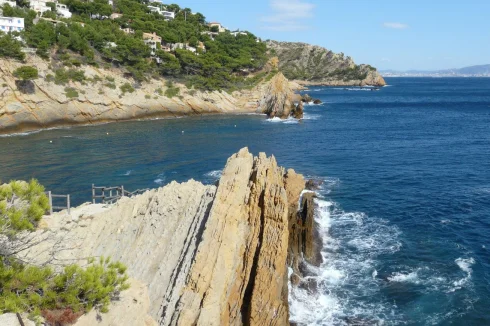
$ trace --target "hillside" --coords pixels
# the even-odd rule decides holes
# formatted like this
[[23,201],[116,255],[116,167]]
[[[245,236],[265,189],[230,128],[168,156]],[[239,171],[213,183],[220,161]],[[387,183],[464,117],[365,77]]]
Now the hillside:
[[270,52],[279,57],[279,67],[286,77],[290,79],[300,81],[304,84],[333,85],[350,85],[354,86],[375,85],[380,86],[385,85],[385,81],[373,66],[361,64],[362,65],[356,65],[350,56],[345,57],[343,53],[336,53],[321,47],[303,43],[299,43],[268,41],[267,46]]

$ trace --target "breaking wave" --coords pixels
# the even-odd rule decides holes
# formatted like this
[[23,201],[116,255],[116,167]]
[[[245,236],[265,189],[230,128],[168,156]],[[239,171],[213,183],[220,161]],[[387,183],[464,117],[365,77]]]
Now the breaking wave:
[[[365,325],[382,324],[386,319],[393,323],[397,321],[398,317],[392,303],[377,298],[382,296],[375,296],[379,290],[377,274],[378,256],[396,252],[402,247],[399,239],[400,231],[382,219],[370,218],[361,212],[346,212],[337,203],[327,200],[323,196],[339,183],[339,179],[326,179],[315,200],[315,219],[323,245],[321,251],[323,262],[319,267],[306,264],[308,275],[298,286],[289,285],[290,320],[300,325],[342,325],[357,324]],[[314,290],[307,284],[314,284]]]

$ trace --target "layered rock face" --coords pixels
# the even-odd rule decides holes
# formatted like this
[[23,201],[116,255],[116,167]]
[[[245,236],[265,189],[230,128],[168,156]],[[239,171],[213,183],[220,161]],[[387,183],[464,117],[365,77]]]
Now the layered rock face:
[[324,48],[303,43],[269,41],[267,44],[268,48],[274,51],[279,58],[279,67],[286,77],[303,85],[320,85],[343,86],[360,86],[369,85],[382,86],[386,84],[382,76],[378,73],[376,69],[368,65],[356,65],[350,56],[345,57],[343,53],[337,54]]
[[[245,148],[228,159],[218,186],[205,186],[193,180],[180,184],[174,182],[164,187],[133,198],[123,198],[114,206],[106,208],[90,205],[73,210],[71,218],[61,212],[45,219],[46,230],[37,232],[47,240],[29,251],[24,257],[40,263],[54,259],[58,262],[72,262],[92,256],[109,256],[126,264],[129,276],[147,284],[150,301],[149,313],[159,325],[288,325],[287,257],[290,240],[289,219],[297,214],[298,204],[305,182],[302,176],[279,167],[274,157],[268,157],[262,153],[256,158]],[[57,248],[54,253],[46,248]]]
[[[58,85],[53,81],[48,81],[48,75],[52,78],[55,73],[47,62],[34,55],[28,55],[25,63],[0,58],[0,134],[34,130],[52,127],[99,123],[137,119],[162,118],[201,114],[259,112],[257,101],[262,98],[269,82],[263,82],[251,90],[234,91],[231,95],[224,91],[204,92],[188,90],[183,84],[175,84],[180,90],[179,96],[169,98],[163,94],[168,88],[164,79],[152,80],[137,86],[132,93],[123,93],[120,87],[126,83],[136,85],[134,81],[127,79],[120,70],[98,68],[86,66],[80,68],[88,80],[82,83],[70,81],[65,85]],[[39,77],[28,84],[32,86],[32,92],[20,92],[17,81],[12,72],[23,65],[35,66],[39,71]]]

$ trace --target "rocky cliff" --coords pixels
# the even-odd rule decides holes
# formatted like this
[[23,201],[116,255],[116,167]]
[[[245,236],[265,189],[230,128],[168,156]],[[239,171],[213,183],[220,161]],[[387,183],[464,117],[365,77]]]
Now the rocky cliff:
[[350,56],[345,57],[343,53],[337,54],[324,48],[303,43],[269,41],[267,45],[271,52],[279,57],[279,68],[288,79],[295,80],[304,85],[327,85],[358,86],[371,85],[382,86],[386,83],[377,70],[369,65],[356,65]]
[[[72,209],[71,215],[61,212],[43,219],[44,229],[36,232],[44,241],[21,256],[25,260],[33,260],[38,263],[55,262],[61,265],[75,261],[80,262],[91,256],[109,256],[126,264],[129,276],[148,285],[149,306],[136,313],[129,307],[125,313],[134,320],[143,320],[149,326],[154,322],[145,317],[147,308],[154,321],[162,325],[287,325],[289,320],[287,264],[290,239],[290,223],[297,223],[300,195],[305,186],[304,178],[293,171],[279,167],[273,156],[268,157],[263,153],[254,158],[245,148],[229,158],[217,186],[207,186],[192,180],[180,184],[173,182],[163,188],[152,190],[133,198],[123,198],[113,206],[87,205]],[[102,315],[102,325],[109,325],[118,314]],[[83,325],[90,324],[90,316],[85,316]]]
[[[77,81],[71,80],[60,86],[53,81],[55,73],[49,62],[45,61],[34,55],[28,55],[25,63],[0,58],[0,134],[34,130],[52,127],[99,123],[137,119],[159,118],[212,113],[235,113],[254,112],[261,113],[265,109],[257,104],[267,96],[269,85],[273,80],[264,79],[252,89],[237,91],[230,94],[224,91],[204,92],[187,89],[185,85],[176,83],[171,86],[163,79],[153,80],[140,84],[124,76],[120,70],[99,68],[84,66],[76,69],[84,72],[85,80]],[[39,71],[39,77],[28,84],[31,86],[20,91],[19,82],[13,75],[13,71],[24,65],[35,66]],[[165,94],[169,88],[178,89],[180,93],[169,98]],[[298,86],[294,84],[289,85],[287,80],[282,80],[287,90]],[[124,90],[120,88],[127,83],[135,87]]]

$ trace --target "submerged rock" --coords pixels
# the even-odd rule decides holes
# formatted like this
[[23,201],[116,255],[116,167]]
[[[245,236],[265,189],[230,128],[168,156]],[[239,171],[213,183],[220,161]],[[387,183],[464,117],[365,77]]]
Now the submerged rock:
[[322,101],[318,99],[316,99],[312,102],[316,105],[322,104]]

